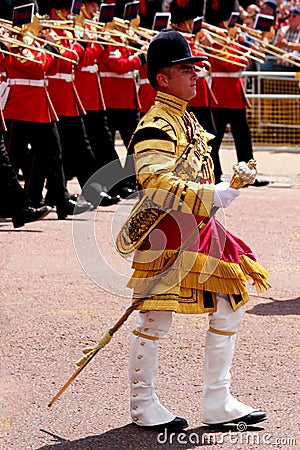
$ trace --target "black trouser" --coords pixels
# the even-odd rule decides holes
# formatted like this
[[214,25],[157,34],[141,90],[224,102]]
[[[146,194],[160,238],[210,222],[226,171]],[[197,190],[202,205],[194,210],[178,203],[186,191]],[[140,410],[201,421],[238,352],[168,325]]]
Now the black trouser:
[[212,151],[211,155],[214,163],[214,170],[216,182],[217,183],[221,181],[222,170],[220,165],[219,150],[228,124],[230,124],[231,132],[234,140],[238,162],[243,161],[247,162],[253,158],[252,142],[251,135],[246,115],[246,109],[215,108],[213,112],[217,133],[216,138],[208,143],[212,146]]
[[76,176],[81,187],[85,186],[84,185],[97,169],[96,161],[86,130],[82,116],[59,116],[58,129],[61,143],[63,163],[66,179],[69,180]]
[[22,187],[19,183],[17,179],[17,175],[15,171],[10,162],[7,151],[5,146],[3,133],[4,132],[0,131],[0,214],[1,214],[7,217],[12,217],[16,211],[26,206],[26,196],[24,191]]
[[82,193],[86,199],[96,205],[98,204],[100,198],[99,194],[104,191],[103,181],[97,175],[97,163],[89,139],[84,122],[83,117],[79,116],[60,116],[58,124],[59,135],[61,140],[63,163],[67,180],[76,177],[82,189]]
[[137,127],[140,117],[140,112],[136,109],[121,109],[107,108],[106,112],[107,114],[107,120],[108,126],[111,132],[113,139],[115,139],[115,132],[118,130],[125,146],[127,148],[132,135]]
[[87,111],[87,114],[83,118],[87,133],[89,141],[97,163],[97,167],[100,168],[111,161],[112,155],[115,159],[118,156],[115,150],[114,144],[114,140],[111,132],[108,126],[106,111]]
[[[87,114],[83,118],[87,133],[96,161],[97,168],[99,170],[99,178],[104,186],[108,187],[112,184],[112,179],[116,177],[116,173],[121,173],[122,169],[118,155],[115,149],[113,137],[108,125],[107,116],[106,111],[87,111]],[[108,164],[114,161],[113,166]]]
[[[137,126],[140,119],[140,114],[138,109],[121,109],[107,108],[107,115],[108,125],[114,140],[115,136],[115,132],[118,130],[125,146],[128,147],[131,137],[135,130]],[[135,173],[133,160],[132,156],[126,158],[125,166],[121,173],[121,181],[120,185],[127,185],[132,187],[136,187],[136,179],[134,173]],[[128,155],[133,155],[133,148],[128,150]]]
[[25,191],[28,197],[34,206],[39,206],[42,199],[42,194],[46,178],[47,180],[47,186],[52,192],[53,204],[63,204],[65,200],[69,198],[63,169],[60,142],[56,123],[50,123],[30,122],[6,119],[6,123],[8,131],[5,135],[9,157],[16,168],[21,168],[25,177]]

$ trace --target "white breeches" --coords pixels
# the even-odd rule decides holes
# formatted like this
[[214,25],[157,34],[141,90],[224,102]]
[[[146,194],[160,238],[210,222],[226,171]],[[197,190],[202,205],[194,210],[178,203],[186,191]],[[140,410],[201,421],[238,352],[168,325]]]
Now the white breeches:
[[132,339],[130,351],[129,372],[131,392],[130,401],[131,415],[134,422],[138,425],[155,425],[172,421],[176,417],[161,405],[155,392],[154,379],[157,373],[158,367],[158,348],[159,338],[166,334],[171,327],[172,319],[172,313],[168,311],[147,311],[138,313],[136,325]]
[[[234,399],[229,392],[230,382],[230,368],[234,349],[235,333],[240,327],[242,316],[242,307],[234,312],[225,296],[217,295],[217,311],[209,314],[209,329],[206,336],[203,399],[203,422],[210,424],[232,420],[252,412],[253,408],[247,406]],[[132,339],[130,351],[129,370],[131,393],[130,403],[132,420],[138,425],[148,426],[166,423],[174,419],[175,415],[162,406],[155,392],[154,379],[157,373],[158,363],[158,349],[159,339],[169,331],[172,321],[172,311],[140,311],[138,315],[136,325]]]
[[209,424],[223,423],[246,415],[253,411],[253,408],[247,406],[233,398],[229,391],[231,378],[230,373],[236,337],[236,333],[241,325],[242,319],[242,307],[234,312],[225,296],[218,295],[217,307],[217,311],[209,314],[209,329],[206,334],[205,351],[204,378],[202,405],[202,410],[203,422]]

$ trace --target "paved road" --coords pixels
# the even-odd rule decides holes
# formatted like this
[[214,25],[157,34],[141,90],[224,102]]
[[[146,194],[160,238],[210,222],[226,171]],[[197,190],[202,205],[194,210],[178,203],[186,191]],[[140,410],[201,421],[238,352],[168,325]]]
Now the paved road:
[[[52,407],[48,408],[48,402],[76,369],[75,361],[81,356],[81,349],[96,342],[121,315],[129,304],[128,293],[124,288],[126,279],[130,274],[130,264],[115,253],[112,237],[118,224],[120,207],[98,208],[97,212],[89,212],[72,220],[58,221],[54,211],[43,221],[14,230],[10,222],[0,218],[1,315],[0,428],[0,448],[4,450],[50,450],[193,449],[198,447],[233,449],[299,449],[299,360],[300,250],[299,153],[256,152],[261,177],[268,177],[274,182],[266,188],[246,188],[226,212],[226,226],[249,243],[262,264],[269,270],[273,289],[259,296],[250,285],[251,301],[246,305],[242,329],[239,333],[232,376],[232,391],[241,400],[267,411],[268,419],[264,424],[241,433],[236,430],[219,431],[208,437],[206,428],[201,426],[201,399],[204,341],[206,316],[175,316],[171,332],[161,343],[160,375],[157,380],[157,390],[164,404],[177,414],[187,418],[190,426],[185,435],[167,437],[133,427],[130,423],[128,402],[127,361],[130,333],[134,323],[134,314]],[[235,153],[224,149],[225,175],[230,172]],[[77,183],[70,182],[71,192],[78,191]],[[123,203],[123,209],[130,208],[133,201]]]

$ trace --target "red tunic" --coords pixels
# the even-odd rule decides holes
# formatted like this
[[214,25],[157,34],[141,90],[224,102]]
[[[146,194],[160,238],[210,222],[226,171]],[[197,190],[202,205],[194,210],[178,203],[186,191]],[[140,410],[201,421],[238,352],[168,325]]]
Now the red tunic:
[[146,65],[143,65],[139,70],[140,83],[139,86],[139,91],[138,91],[141,108],[141,110],[140,108],[141,113],[146,113],[153,104],[156,96],[156,92],[149,82],[147,75],[147,70]]
[[[50,98],[47,88],[47,81],[45,78],[46,71],[56,71],[56,62],[54,58],[51,54],[47,54],[45,63],[44,60],[44,55],[39,51],[25,49],[23,55],[33,59],[32,61],[18,58],[18,57],[9,56],[4,59],[3,64],[6,70],[9,81],[10,88],[8,98],[3,112],[6,119],[20,120],[25,121],[47,123],[57,120],[56,112]],[[33,61],[43,61],[43,64],[39,64]],[[11,49],[12,53],[17,50]]]
[[105,110],[105,104],[98,70],[97,59],[104,49],[100,44],[93,43],[88,45],[83,57],[80,62],[75,71],[75,85],[85,110]]
[[124,47],[110,46],[109,44],[101,54],[98,60],[100,71],[101,84],[103,89],[105,103],[107,108],[126,109],[140,109],[140,104],[138,96],[137,87],[135,76],[133,71],[140,68],[142,64],[138,56],[134,56],[128,48]]
[[3,64],[4,60],[6,56],[5,54],[0,52],[0,84],[2,81],[6,81],[7,77],[7,72],[6,74],[5,68]]
[[[198,74],[199,78],[197,80],[197,92],[195,97],[189,101],[189,105],[191,108],[196,107],[209,107],[217,105],[217,101],[211,89],[203,72],[199,71]],[[194,44],[190,44],[191,49],[193,56],[202,56],[204,55],[203,51],[199,51],[199,50],[195,48]]]
[[[238,109],[244,109],[251,106],[251,105],[247,98],[243,81],[240,74],[242,67],[232,63],[215,58],[210,59],[212,74],[212,90],[217,100],[218,104],[216,105],[212,105],[212,107]],[[228,60],[241,62],[240,60],[230,53],[228,53]],[[228,47],[234,51],[234,44]]]
[[62,59],[58,59],[59,62],[57,72],[54,76],[48,72],[47,75],[49,82],[49,92],[58,116],[78,116],[85,113],[85,110],[75,86],[74,79],[74,73],[76,62],[79,63],[84,54],[84,49],[79,43],[71,43],[67,37],[66,33],[62,30],[55,30],[58,35],[62,37],[61,42],[60,42],[66,49],[62,52],[61,50],[61,55],[75,62],[73,63]]

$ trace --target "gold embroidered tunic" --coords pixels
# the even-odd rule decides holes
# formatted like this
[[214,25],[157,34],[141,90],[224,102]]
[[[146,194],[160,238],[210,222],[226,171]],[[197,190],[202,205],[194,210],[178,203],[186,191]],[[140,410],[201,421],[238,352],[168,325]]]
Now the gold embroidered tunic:
[[[131,232],[143,235],[143,243],[135,253],[133,263],[134,272],[127,286],[133,289],[133,300],[143,299],[136,309],[147,310],[170,310],[180,313],[204,313],[216,310],[216,293],[227,294],[234,310],[249,300],[245,281],[252,278],[260,292],[269,288],[266,271],[258,264],[250,248],[242,241],[231,234],[214,218],[208,219],[213,204],[214,190],[213,166],[208,142],[212,137],[199,124],[193,115],[186,110],[187,102],[174,96],[158,92],[153,106],[141,120],[131,140],[134,151],[137,180],[148,200],[166,212],[163,217],[154,227],[147,223],[147,214],[139,216],[139,220],[131,222]],[[206,226],[199,232],[197,225],[203,221]]]

